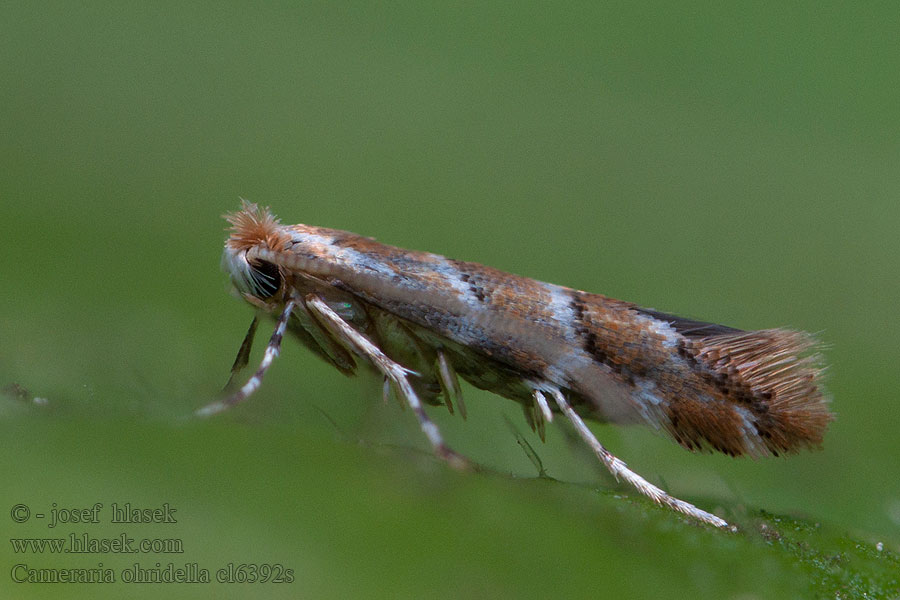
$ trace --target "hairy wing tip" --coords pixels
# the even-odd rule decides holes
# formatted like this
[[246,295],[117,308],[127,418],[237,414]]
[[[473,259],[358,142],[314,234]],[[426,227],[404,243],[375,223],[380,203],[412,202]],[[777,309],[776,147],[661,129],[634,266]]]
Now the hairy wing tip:
[[702,410],[686,402],[667,428],[679,443],[693,450],[713,449],[735,456],[746,455],[755,456],[778,455],[821,446],[825,431],[834,417],[828,407],[829,399],[822,382],[825,367],[820,350],[822,346],[815,337],[805,332],[786,329],[771,329],[755,331],[728,333],[688,341],[686,346],[702,371],[717,391],[714,406],[708,405]]

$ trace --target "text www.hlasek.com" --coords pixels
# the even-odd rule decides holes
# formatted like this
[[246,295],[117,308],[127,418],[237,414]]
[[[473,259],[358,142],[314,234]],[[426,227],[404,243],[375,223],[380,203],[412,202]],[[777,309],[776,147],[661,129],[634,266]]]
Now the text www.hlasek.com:
[[144,538],[136,540],[123,533],[116,537],[108,538],[93,537],[85,533],[80,534],[70,533],[67,537],[57,538],[9,538],[15,554],[27,553],[40,554],[46,553],[63,554],[150,553],[163,554],[176,554],[184,552],[182,539],[176,538]]

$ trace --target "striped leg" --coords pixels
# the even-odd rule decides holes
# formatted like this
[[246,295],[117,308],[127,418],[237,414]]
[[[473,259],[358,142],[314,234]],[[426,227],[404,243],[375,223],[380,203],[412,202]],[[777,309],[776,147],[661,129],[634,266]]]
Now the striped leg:
[[650,483],[634,472],[627,468],[626,464],[603,447],[565,398],[560,390],[556,386],[545,385],[542,389],[552,395],[561,410],[573,424],[577,432],[590,447],[611,473],[618,479],[623,479],[643,494],[658,503],[717,527],[728,527],[728,523],[715,515],[702,510],[689,503],[670,496],[664,491]]
[[[252,377],[236,392],[222,400],[211,403],[195,411],[196,416],[206,417],[223,411],[245,400],[258,389],[264,375],[274,360],[278,356],[282,339],[292,311],[296,304],[296,300],[291,298],[286,301],[283,311],[277,322],[276,327],[268,344],[259,367]],[[242,357],[239,352],[238,358]]]
[[319,297],[313,293],[305,297],[306,306],[320,321],[324,328],[358,354],[367,359],[388,379],[392,382],[415,414],[422,430],[431,444],[436,455],[456,468],[468,468],[468,460],[451,450],[444,442],[437,426],[427,415],[417,395],[408,380],[407,376],[415,373],[390,359],[371,341],[347,323]]

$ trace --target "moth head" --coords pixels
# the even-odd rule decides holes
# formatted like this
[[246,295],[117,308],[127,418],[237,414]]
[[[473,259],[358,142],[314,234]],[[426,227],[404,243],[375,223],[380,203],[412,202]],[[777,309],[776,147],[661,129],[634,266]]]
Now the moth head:
[[243,297],[254,304],[267,304],[277,297],[282,290],[284,279],[280,268],[275,264],[262,260],[257,256],[260,250],[284,251],[291,241],[290,235],[284,232],[283,228],[267,207],[261,208],[255,204],[242,200],[241,210],[223,216],[230,224],[230,236],[226,242],[222,259],[222,267],[229,275],[234,286]]

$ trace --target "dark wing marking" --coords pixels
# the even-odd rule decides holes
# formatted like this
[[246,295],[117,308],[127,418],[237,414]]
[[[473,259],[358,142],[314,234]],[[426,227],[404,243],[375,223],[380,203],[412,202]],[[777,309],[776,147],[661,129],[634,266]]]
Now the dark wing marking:
[[743,330],[722,325],[689,319],[649,309],[635,307],[634,310],[639,313],[653,318],[659,320],[667,322],[680,334],[689,338],[702,338],[726,334],[733,334],[742,333]]

